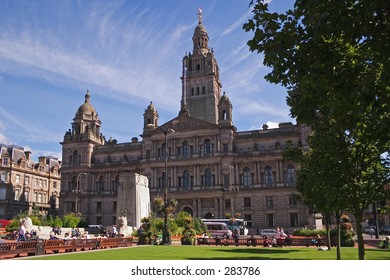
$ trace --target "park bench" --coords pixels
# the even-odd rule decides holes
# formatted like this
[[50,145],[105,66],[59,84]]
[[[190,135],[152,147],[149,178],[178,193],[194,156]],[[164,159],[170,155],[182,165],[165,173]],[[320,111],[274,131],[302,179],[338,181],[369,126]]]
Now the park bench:
[[[236,241],[236,240],[232,238],[226,239],[206,238],[197,238],[197,245],[232,246],[263,246],[263,238],[253,238],[254,243],[248,243],[249,238],[241,238]],[[277,242],[278,247],[289,246],[307,246],[305,247],[314,246],[318,246],[313,240],[318,240],[320,246],[326,246],[328,242],[326,238],[321,238],[321,239],[309,237],[299,237],[295,238],[293,237],[289,239],[278,239]]]
[[70,239],[66,240],[62,239],[55,239],[53,240],[45,240],[44,247],[44,253],[46,254],[50,252],[58,253],[59,252],[69,252],[73,251],[74,245],[74,239]]
[[2,259],[2,257],[12,255],[16,256],[25,255],[29,256],[34,255],[36,254],[37,242],[36,240],[32,241],[14,242],[12,242],[0,243],[0,259]]

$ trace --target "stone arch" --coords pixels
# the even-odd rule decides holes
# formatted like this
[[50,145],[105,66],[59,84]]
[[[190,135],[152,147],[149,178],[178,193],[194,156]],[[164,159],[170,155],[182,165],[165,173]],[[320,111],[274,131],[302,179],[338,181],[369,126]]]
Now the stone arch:
[[192,207],[191,207],[187,205],[186,205],[182,207],[181,210],[181,211],[189,213],[192,217],[193,215],[193,211]]

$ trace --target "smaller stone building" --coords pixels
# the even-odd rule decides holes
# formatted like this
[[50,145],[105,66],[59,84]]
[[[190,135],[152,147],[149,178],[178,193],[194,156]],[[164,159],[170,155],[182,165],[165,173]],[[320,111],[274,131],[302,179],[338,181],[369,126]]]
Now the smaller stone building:
[[34,209],[41,211],[42,214],[47,214],[56,215],[59,207],[59,196],[61,188],[61,178],[60,171],[61,163],[57,158],[49,156],[43,156],[39,157],[38,162],[31,160],[31,152],[25,151],[22,146],[0,144],[0,219],[12,219],[13,217],[26,211],[30,212]]

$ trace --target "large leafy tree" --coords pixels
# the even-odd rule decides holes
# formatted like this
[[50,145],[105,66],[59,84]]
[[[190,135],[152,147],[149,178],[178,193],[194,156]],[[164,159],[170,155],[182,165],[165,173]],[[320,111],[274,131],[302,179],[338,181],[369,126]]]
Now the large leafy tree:
[[343,172],[337,172],[332,176],[338,176],[337,182],[345,182],[347,207],[355,216],[359,248],[359,259],[364,259],[364,247],[360,224],[364,210],[372,203],[385,197],[383,186],[387,178],[388,171],[381,158],[382,153],[389,150],[390,110],[390,2],[378,0],[329,0],[325,1],[297,0],[293,8],[283,13],[274,13],[269,10],[266,0],[251,1],[254,16],[244,26],[244,30],[255,33],[253,39],[248,42],[250,50],[264,53],[264,64],[272,69],[266,77],[268,81],[286,86],[288,93],[287,102],[291,109],[291,114],[300,123],[308,125],[314,132],[313,137],[318,137],[315,143],[321,143],[318,138],[324,135],[335,135],[343,144],[342,153],[334,147],[332,140],[323,139],[322,144],[312,150],[315,154],[317,149],[329,149],[328,160],[338,158],[343,168]]

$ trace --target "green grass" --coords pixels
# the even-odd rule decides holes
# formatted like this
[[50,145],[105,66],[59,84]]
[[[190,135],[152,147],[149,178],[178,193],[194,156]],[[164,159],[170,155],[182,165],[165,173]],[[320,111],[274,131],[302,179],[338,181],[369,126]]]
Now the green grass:
[[[124,248],[108,250],[90,251],[78,253],[67,253],[46,255],[32,258],[34,260],[336,260],[336,248],[329,251],[318,251],[315,247],[303,248],[279,248],[249,247],[239,247],[185,246],[138,246],[136,247]],[[390,251],[378,249],[366,249],[366,260],[390,260]],[[358,260],[358,255],[357,248],[341,248],[341,255],[343,260]]]

